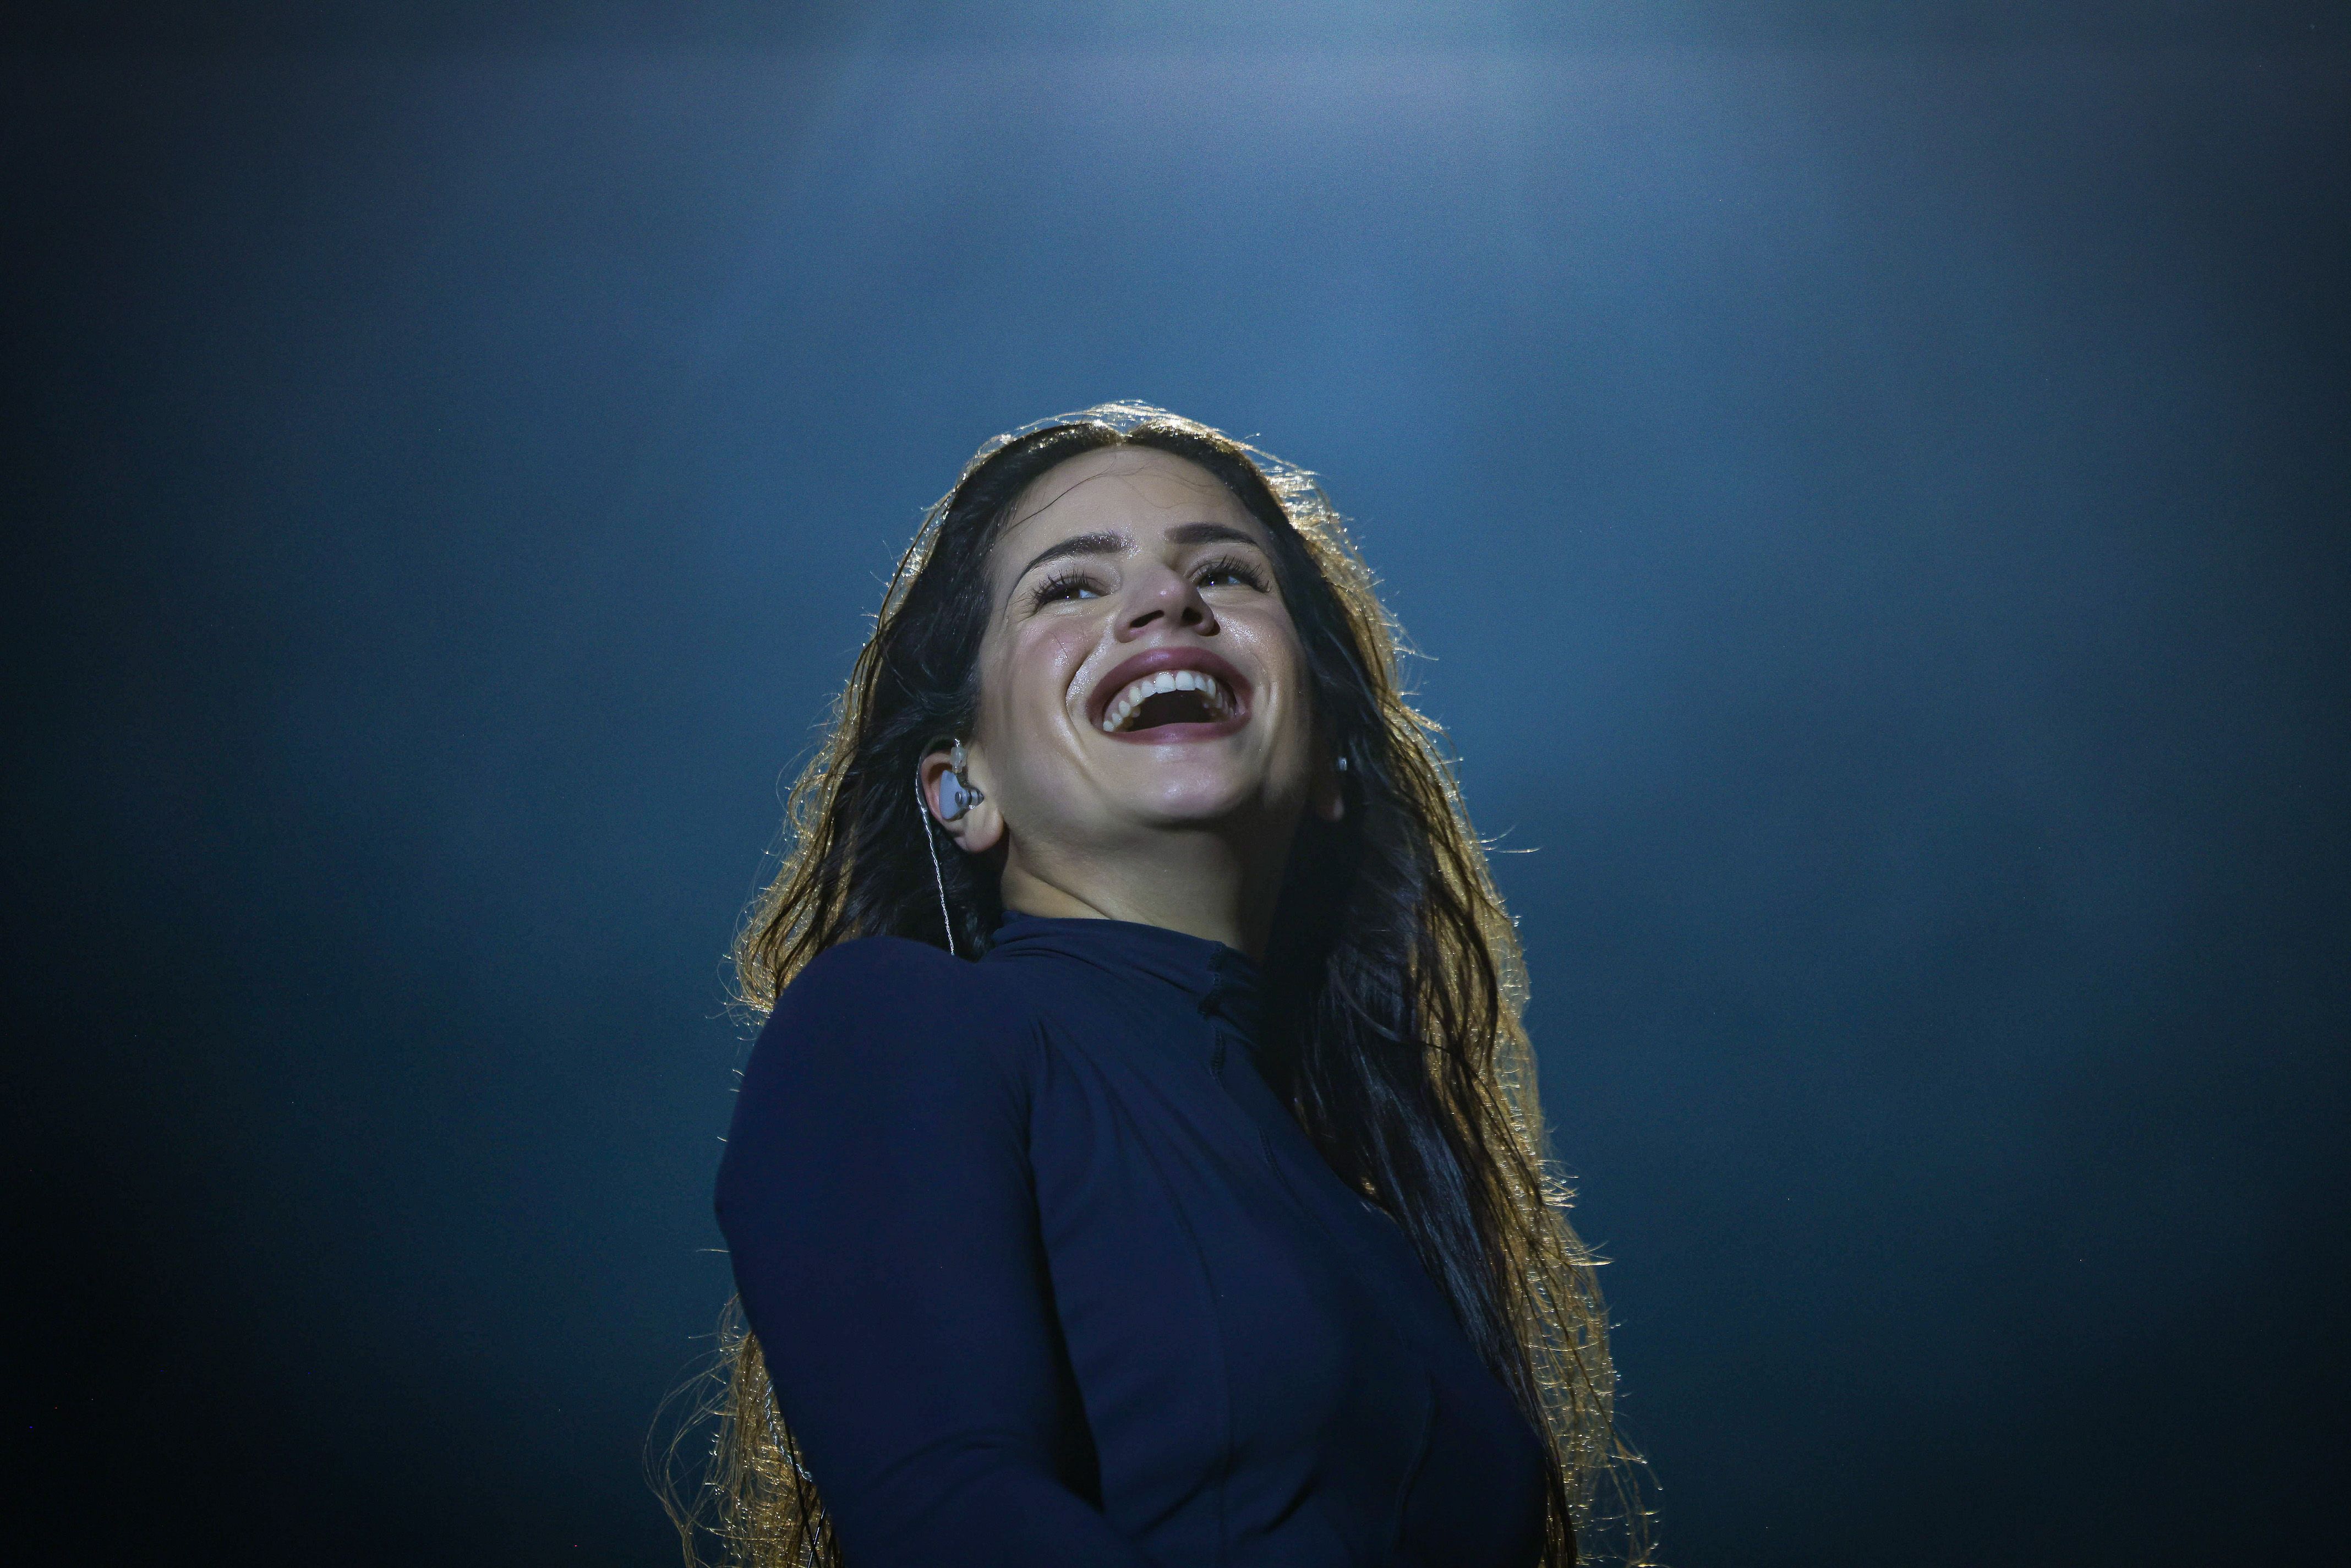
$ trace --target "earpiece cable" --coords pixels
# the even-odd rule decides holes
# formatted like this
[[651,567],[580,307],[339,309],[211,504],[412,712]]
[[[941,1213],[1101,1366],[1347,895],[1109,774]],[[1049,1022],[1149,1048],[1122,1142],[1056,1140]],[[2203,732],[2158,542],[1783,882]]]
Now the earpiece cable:
[[951,956],[959,956],[956,946],[939,857],[936,851],[931,813],[918,775],[914,792],[926,846],[930,855],[947,948]]

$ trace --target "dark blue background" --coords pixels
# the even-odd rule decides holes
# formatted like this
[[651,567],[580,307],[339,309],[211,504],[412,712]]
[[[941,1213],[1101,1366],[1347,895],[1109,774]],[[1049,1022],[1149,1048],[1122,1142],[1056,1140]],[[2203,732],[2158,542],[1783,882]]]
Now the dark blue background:
[[1143,397],[1227,427],[1325,474],[1408,629],[1528,942],[1547,1105],[1615,1308],[1626,1428],[1653,1457],[1675,1564],[2244,1562],[2314,1551],[2340,1510],[2351,966],[2351,413],[2349,29],[2335,7],[1695,6],[1531,9],[1360,5],[826,10],[355,7],[85,8],[18,37],[1,115],[8,413],[10,1124],[19,1532],[53,1524],[90,1561],[658,1563],[672,1550],[635,1469],[643,1433],[728,1290],[706,1194],[745,1031],[727,1017],[721,955],[773,847],[778,789],[812,739],[917,514],[992,432],[1105,397]]

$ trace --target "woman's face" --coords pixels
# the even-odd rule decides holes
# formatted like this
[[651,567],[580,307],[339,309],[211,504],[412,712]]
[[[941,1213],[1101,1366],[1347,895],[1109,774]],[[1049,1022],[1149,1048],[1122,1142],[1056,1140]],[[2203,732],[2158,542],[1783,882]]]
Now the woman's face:
[[1114,447],[1086,454],[1052,467],[1024,491],[990,557],[991,614],[981,645],[980,709],[972,748],[976,779],[999,811],[1014,853],[1029,860],[1113,854],[1140,836],[1201,829],[1285,849],[1315,780],[1312,716],[1300,639],[1278,589],[1267,531],[1213,475],[1185,459],[1144,447]]

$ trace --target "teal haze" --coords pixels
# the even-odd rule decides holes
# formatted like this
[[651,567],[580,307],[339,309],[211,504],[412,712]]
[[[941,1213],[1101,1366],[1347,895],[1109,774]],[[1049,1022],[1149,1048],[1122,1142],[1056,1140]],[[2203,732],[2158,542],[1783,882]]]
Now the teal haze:
[[77,1561],[218,1548],[248,1563],[658,1563],[671,1552],[637,1452],[729,1290],[708,1197],[749,1030],[728,1011],[724,949],[772,861],[780,789],[811,745],[919,513],[990,434],[1111,397],[1164,403],[1321,471],[1383,580],[1527,942],[1544,1097],[1613,1306],[1625,1430],[1653,1458],[1664,1559],[1677,1564],[2149,1563],[2308,1557],[2345,1463],[2346,1133],[2351,1100],[2351,455],[2345,282],[2351,236],[2351,55],[2333,12],[2183,6],[1876,32],[1857,8],[1776,6],[1737,26],[1665,5],[1593,9],[1590,26],[1425,26],[1391,5],[1357,38],[1311,7],[1185,36],[1128,6],[1071,28],[882,21],[563,30],[418,24],[236,41],[68,28],[5,66],[9,569],[12,1166],[22,1237],[20,1469]]

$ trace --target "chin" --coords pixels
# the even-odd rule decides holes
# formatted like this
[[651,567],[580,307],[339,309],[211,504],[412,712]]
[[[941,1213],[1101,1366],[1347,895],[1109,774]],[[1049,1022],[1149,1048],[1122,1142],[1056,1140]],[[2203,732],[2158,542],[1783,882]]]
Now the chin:
[[1170,767],[1126,797],[1137,814],[1166,825],[1209,824],[1267,810],[1275,792],[1268,790],[1266,779],[1254,771],[1243,774],[1228,768]]

